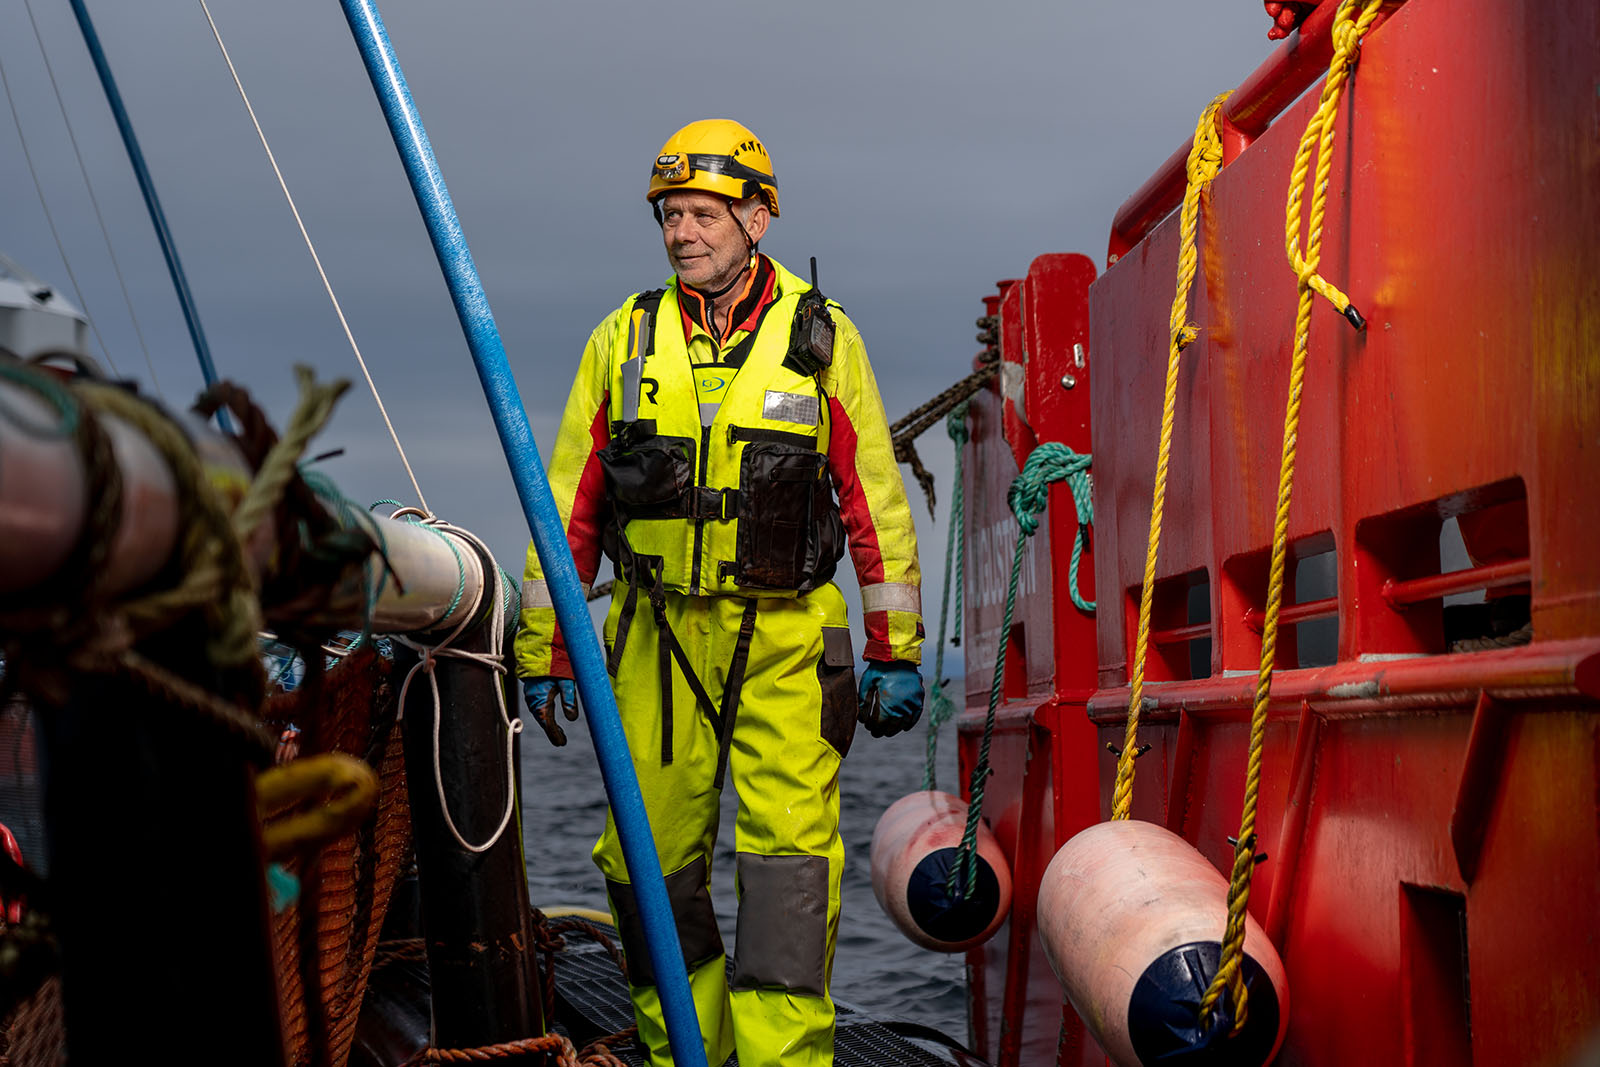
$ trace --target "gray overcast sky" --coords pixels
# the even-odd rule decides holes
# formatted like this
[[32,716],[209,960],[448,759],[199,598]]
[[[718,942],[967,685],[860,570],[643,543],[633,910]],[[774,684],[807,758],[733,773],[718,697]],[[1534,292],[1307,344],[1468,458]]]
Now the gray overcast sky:
[[[386,0],[380,7],[448,182],[505,341],[541,449],[547,454],[580,348],[595,323],[628,293],[659,284],[669,271],[643,195],[649,164],[667,134],[696,117],[736,117],[762,136],[775,162],[784,211],[763,248],[799,272],[815,254],[824,287],[860,324],[892,420],[968,371],[982,296],[1045,251],[1082,251],[1101,263],[1114,210],[1185,138],[1210,97],[1239,83],[1270,51],[1267,20],[1255,0],[1114,2],[673,4]],[[211,0],[215,16],[435,512],[484,536],[514,575],[527,532],[436,263],[339,5],[331,0]],[[88,2],[163,198],[220,372],[250,387],[280,426],[294,403],[290,364],[308,361],[325,377],[360,376],[196,2]],[[187,405],[201,379],[130,171],[66,0],[30,0],[167,400]],[[151,379],[71,152],[23,0],[0,0],[0,57],[63,244],[116,368],[148,385]],[[349,450],[324,468],[357,501],[414,496],[368,392],[353,390],[315,448]],[[70,283],[36,195],[8,111],[0,111],[0,249],[70,295]],[[945,536],[916,497],[931,631]],[[947,491],[952,460],[941,430],[924,437],[923,454]]]

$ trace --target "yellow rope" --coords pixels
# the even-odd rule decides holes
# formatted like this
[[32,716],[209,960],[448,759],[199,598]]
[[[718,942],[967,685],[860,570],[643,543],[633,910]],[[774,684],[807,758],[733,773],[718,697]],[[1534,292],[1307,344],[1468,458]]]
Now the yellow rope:
[[[263,821],[261,833],[263,850],[268,860],[278,861],[315,848],[357,829],[375,807],[379,790],[377,775],[364,761],[341,753],[331,752],[295,760],[262,772],[256,779],[257,808]],[[273,813],[300,806],[304,809],[271,819]]]
[[1187,183],[1180,218],[1180,250],[1176,292],[1170,315],[1169,346],[1162,419],[1147,554],[1141,596],[1126,733],[1119,757],[1112,807],[1112,820],[1130,818],[1138,722],[1141,708],[1152,603],[1174,419],[1180,352],[1198,336],[1198,327],[1188,323],[1188,301],[1197,265],[1196,236],[1200,194],[1221,168],[1223,154],[1216,116],[1228,93],[1219,94],[1199,117],[1186,167]]
[[[1352,16],[1357,0],[1342,0],[1333,31],[1334,50],[1319,106],[1308,123],[1299,146],[1292,173],[1286,213],[1286,242],[1288,257],[1298,279],[1298,307],[1286,414],[1261,657],[1251,723],[1245,795],[1228,896],[1228,918],[1218,969],[1201,1002],[1201,1025],[1207,1025],[1226,989],[1234,1006],[1233,1032],[1237,1034],[1247,1020],[1247,992],[1242,975],[1243,943],[1252,872],[1255,866],[1255,823],[1261,773],[1261,757],[1286,566],[1288,520],[1296,460],[1298,424],[1306,363],[1313,293],[1321,293],[1354,323],[1360,324],[1346,296],[1318,275],[1335,116],[1361,38],[1379,12],[1383,0],[1364,0],[1359,17]],[[1305,256],[1300,255],[1301,202],[1313,146],[1318,154]]]

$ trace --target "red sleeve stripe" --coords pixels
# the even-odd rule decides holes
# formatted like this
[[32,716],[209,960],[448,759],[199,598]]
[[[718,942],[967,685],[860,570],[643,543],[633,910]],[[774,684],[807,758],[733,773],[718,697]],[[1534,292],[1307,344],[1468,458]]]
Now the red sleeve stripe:
[[[609,392],[603,396],[590,430],[593,445],[585,462],[573,503],[567,531],[568,542],[580,581],[586,586],[592,585],[599,567],[601,551],[601,526],[607,515],[603,472],[595,454],[609,443]],[[551,674],[558,677],[573,677],[559,624],[551,635]]]
[[850,550],[859,583],[864,586],[881,583],[884,579],[883,559],[878,537],[863,487],[856,468],[857,438],[853,425],[837,397],[828,399],[832,421],[829,440],[829,466],[840,501],[841,515],[847,532]]
[[889,637],[889,617],[887,611],[864,612],[864,628],[867,640],[863,653],[863,658],[874,661],[886,661],[894,658],[894,653]]
[[609,428],[608,424],[609,394],[602,399],[590,428],[593,446],[585,462],[573,503],[567,531],[568,540],[580,581],[593,584],[598,569],[601,550],[601,527],[607,515],[603,472],[596,454],[609,443]]

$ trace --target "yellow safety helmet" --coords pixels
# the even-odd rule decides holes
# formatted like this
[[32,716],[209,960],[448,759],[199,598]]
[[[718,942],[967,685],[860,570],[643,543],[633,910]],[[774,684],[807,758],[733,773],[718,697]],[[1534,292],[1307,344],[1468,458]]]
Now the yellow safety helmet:
[[773,217],[779,216],[778,190],[769,156],[762,142],[744,125],[729,119],[707,119],[691,123],[673,134],[663,146],[653,164],[647,198],[653,205],[658,198],[676,189],[692,189],[715,193],[735,200],[761,196]]

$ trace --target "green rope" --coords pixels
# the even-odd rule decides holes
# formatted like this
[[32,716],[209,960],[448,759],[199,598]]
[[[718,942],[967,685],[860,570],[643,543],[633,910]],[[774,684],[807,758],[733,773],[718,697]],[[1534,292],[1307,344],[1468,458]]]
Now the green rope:
[[[359,528],[368,533],[377,545],[380,562],[375,565],[371,553],[362,563],[362,581],[366,596],[361,630],[345,651],[353,652],[363,647],[372,636],[372,619],[379,599],[389,579],[388,549],[382,526],[370,512],[361,508],[341,493],[333,481],[321,472],[302,465],[300,469],[301,478],[317,497],[336,513],[342,527],[346,529]],[[376,565],[376,579],[373,573]]]
[[1047,502],[1049,485],[1066,480],[1073,497],[1078,523],[1069,565],[1069,593],[1073,603],[1081,612],[1092,613],[1097,609],[1095,603],[1084,599],[1079,590],[1078,576],[1083,552],[1087,546],[1088,530],[1093,523],[1092,480],[1088,470],[1092,460],[1089,455],[1079,455],[1066,446],[1056,443],[1045,443],[1037,447],[1030,455],[1023,473],[1019,475],[1008,494],[1008,501],[1023,533],[1031,537],[1038,525],[1037,516],[1043,512]]
[[1077,454],[1065,445],[1051,442],[1036,446],[1008,492],[1008,503],[1020,528],[1012,561],[982,740],[970,780],[968,820],[947,884],[947,892],[970,898],[976,889],[977,833],[981,819],[986,779],[991,772],[989,758],[995,719],[1003,684],[1006,654],[1026,541],[1037,531],[1039,515],[1046,509],[1050,484],[1065,480],[1071,488],[1079,523],[1069,570],[1070,591],[1074,605],[1086,612],[1094,612],[1095,603],[1084,600],[1078,590],[1078,571],[1088,526],[1092,525],[1092,485],[1088,473],[1093,457]]
[[429,525],[428,529],[443,541],[450,548],[458,569],[458,587],[452,600],[440,619],[447,619],[457,610],[463,598],[466,589],[464,560],[453,538],[447,536],[436,528]]
[[504,591],[502,607],[508,619],[512,620],[514,628],[521,614],[521,599],[520,582],[501,566],[502,586]]
[[951,644],[958,644],[962,610],[961,570],[965,551],[964,522],[964,448],[970,437],[966,422],[970,402],[962,401],[947,414],[947,431],[955,446],[955,466],[947,543],[933,689],[930,704],[925,768],[922,789],[927,792],[935,788],[937,740],[940,730],[956,713],[957,709],[947,692],[949,681],[943,674],[946,628],[950,613],[952,569],[957,571],[955,616],[956,632]]
[[34,371],[21,364],[15,364],[8,361],[0,361],[0,379],[34,392],[54,408],[60,420],[56,426],[42,427],[34,425],[10,408],[0,404],[0,416],[27,435],[37,439],[53,440],[70,438],[76,433],[80,419],[78,408],[68,388],[47,374]]

